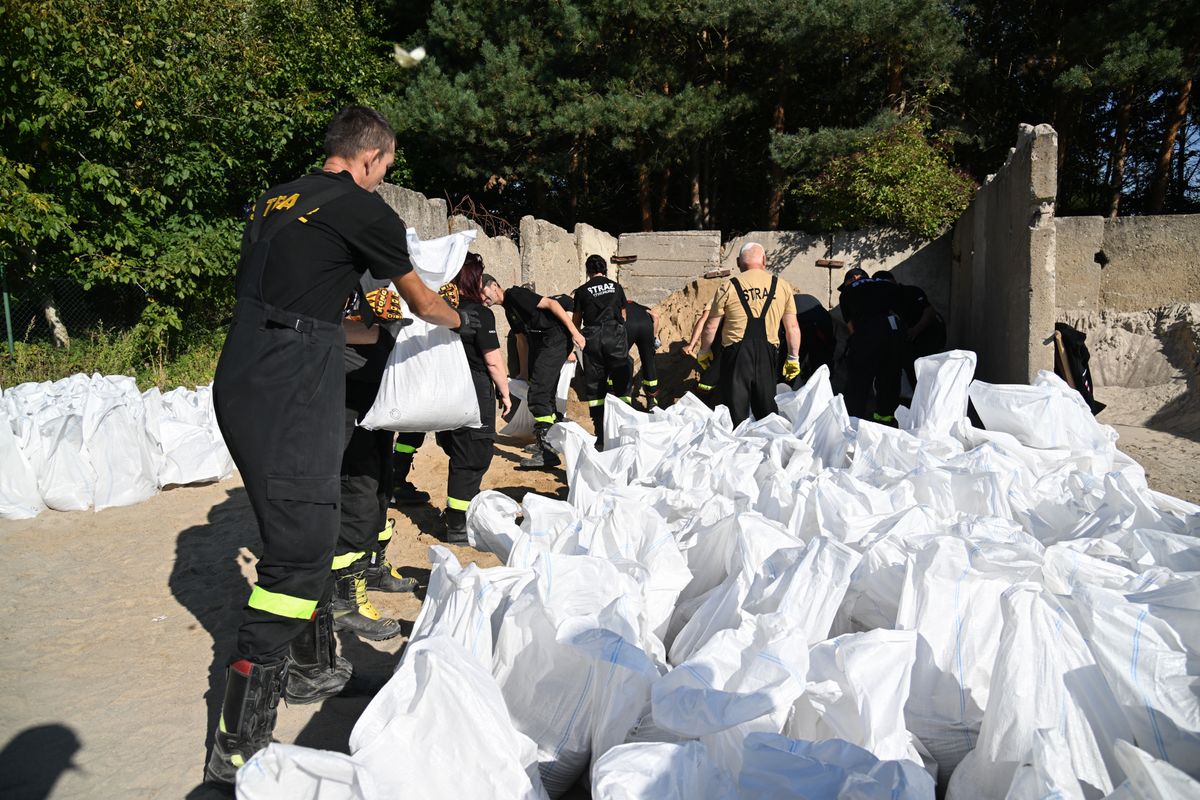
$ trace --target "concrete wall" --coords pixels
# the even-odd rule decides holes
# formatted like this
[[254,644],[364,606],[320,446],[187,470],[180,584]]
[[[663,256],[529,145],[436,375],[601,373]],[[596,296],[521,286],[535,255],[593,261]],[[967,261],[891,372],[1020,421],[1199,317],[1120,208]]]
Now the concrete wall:
[[[577,260],[586,273],[586,260],[591,254],[599,255],[609,262],[617,252],[618,238],[584,223],[578,223],[575,227],[576,251]],[[609,276],[615,278],[619,271],[610,267]]]
[[533,283],[534,290],[543,295],[570,293],[584,281],[583,268],[578,256],[578,247],[575,235],[551,223],[527,215],[520,220],[521,283]]
[[1057,219],[1057,305],[1060,311],[1139,311],[1180,303],[1200,303],[1200,215],[1165,215],[1109,219],[1098,217],[1061,217]]
[[384,183],[376,191],[397,213],[408,227],[414,227],[420,239],[429,239],[449,235],[447,202],[442,199],[429,199],[417,192],[400,186]]
[[901,283],[918,285],[923,288],[936,308],[945,313],[949,312],[951,251],[949,233],[933,240],[918,239],[891,229],[870,229],[823,236],[791,231],[754,231],[732,239],[722,247],[721,267],[736,273],[737,254],[745,243],[755,241],[764,247],[769,269],[785,278],[798,292],[814,295],[833,310],[838,304],[838,289],[846,270],[830,270],[816,266],[817,259],[844,260],[847,269],[858,266],[872,273],[882,269],[893,272]]
[[625,288],[629,298],[651,306],[707,271],[718,268],[721,254],[721,235],[719,231],[680,231],[674,232],[636,233],[622,234],[618,237],[617,256],[636,256],[637,260],[620,268],[617,279]]
[[1021,126],[1017,145],[1000,171],[988,179],[955,227],[952,242],[953,261],[951,290],[954,312],[950,332],[950,345],[974,350],[978,355],[977,377],[994,382],[1024,383],[1033,380],[1038,370],[1053,368],[1053,352],[1043,341],[1052,334],[1056,316],[1055,293],[1055,229],[1053,213],[1056,184],[1057,135],[1049,125]]

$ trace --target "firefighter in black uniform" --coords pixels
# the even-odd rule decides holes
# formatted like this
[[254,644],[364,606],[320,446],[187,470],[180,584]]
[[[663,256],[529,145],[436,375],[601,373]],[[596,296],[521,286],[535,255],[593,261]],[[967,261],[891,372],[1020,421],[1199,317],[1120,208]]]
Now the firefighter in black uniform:
[[[583,352],[584,395],[597,437],[596,446],[602,450],[603,440],[604,399],[610,387],[619,392],[627,392],[631,382],[628,360],[629,347],[625,331],[626,299],[622,286],[607,277],[607,262],[600,255],[590,255],[585,262],[587,281],[575,290],[573,321],[576,327],[580,328],[586,341]],[[626,394],[620,398],[629,403],[630,397]]]
[[524,287],[501,288],[496,280],[489,276],[482,291],[489,305],[502,304],[510,325],[523,327],[527,339],[529,370],[528,404],[534,423],[537,451],[519,463],[521,467],[533,468],[557,465],[561,461],[546,440],[546,435],[556,421],[555,393],[561,368],[571,354],[572,344],[582,349],[586,342],[561,302],[553,297],[544,297]]
[[774,398],[777,390],[779,331],[784,331],[788,353],[783,373],[786,380],[794,380],[800,372],[798,356],[801,340],[796,318],[792,288],[786,281],[766,271],[764,248],[752,241],[742,247],[737,263],[742,273],[718,289],[702,334],[701,352],[697,360],[703,370],[712,360],[711,349],[718,326],[722,326],[722,343],[724,347],[717,389],[721,401],[728,407],[734,426],[738,425],[752,413],[758,420],[778,410]]
[[[625,309],[625,324],[626,336],[631,350],[636,347],[641,365],[641,385],[648,409],[657,404],[658,382],[655,357],[659,344],[657,333],[658,318],[656,312],[641,304],[628,300]],[[632,379],[633,375],[632,358],[629,363],[631,381],[630,389],[625,393],[632,396]]]
[[[832,370],[836,341],[833,317],[817,298],[811,295],[799,293],[794,295],[797,322],[801,335],[801,346],[799,354],[801,369],[800,374],[791,381],[785,381],[794,389],[798,388],[809,379],[815,370],[824,364]],[[786,365],[786,348],[780,348],[780,375]],[[782,331],[780,335],[781,340],[785,338]]]
[[392,431],[368,430],[357,426],[374,402],[399,327],[410,320],[401,319],[399,296],[387,290],[387,282],[364,275],[348,303],[345,320],[380,327],[378,342],[370,344],[346,344],[346,396],[343,435],[346,443],[342,458],[340,531],[332,562],[335,583],[333,604],[334,630],[350,630],[365,639],[378,641],[392,638],[403,632],[397,619],[382,617],[365,595],[368,588],[389,592],[415,592],[417,581],[400,576],[386,559],[386,548],[393,534],[387,513],[392,471]]
[[446,505],[444,516],[446,528],[442,540],[454,544],[467,543],[466,512],[472,499],[478,494],[482,480],[493,458],[498,400],[501,416],[510,412],[511,406],[507,377],[501,356],[494,315],[483,292],[485,279],[483,259],[477,254],[469,253],[457,277],[443,288],[443,296],[458,309],[469,309],[479,317],[479,328],[471,336],[463,335],[463,342],[479,405],[481,426],[477,428],[463,428],[436,433],[436,440],[449,457]]
[[900,375],[904,353],[905,332],[903,320],[896,311],[899,301],[896,284],[886,280],[870,278],[863,269],[855,268],[848,271],[839,290],[841,312],[850,334],[847,350],[848,374],[844,396],[848,413],[863,420],[870,409],[870,396],[873,385],[876,397],[871,419],[882,424],[895,425],[894,412],[899,401]]
[[909,284],[899,284],[890,271],[880,270],[871,277],[896,283],[899,295],[897,311],[907,327],[906,352],[903,359],[903,367],[912,388],[916,387],[915,359],[942,352],[946,344],[946,326],[943,318],[929,301],[924,290],[917,286]]
[[[369,345],[378,338],[378,327],[342,326],[342,308],[363,271],[392,280],[414,314],[432,324],[470,328],[474,321],[446,305],[412,270],[405,244],[405,225],[375,192],[394,160],[395,135],[384,117],[371,109],[354,105],[337,114],[325,133],[325,166],[295,181],[272,188],[255,203],[243,237],[236,287],[237,304],[214,378],[214,407],[222,435],[240,472],[259,527],[262,544],[255,585],[244,608],[206,778],[231,784],[239,766],[270,742],[280,695],[312,700],[340,692],[351,670],[336,656],[331,628],[332,560],[339,529],[340,467],[343,449],[344,347],[347,340]],[[296,653],[297,646],[319,651]]]

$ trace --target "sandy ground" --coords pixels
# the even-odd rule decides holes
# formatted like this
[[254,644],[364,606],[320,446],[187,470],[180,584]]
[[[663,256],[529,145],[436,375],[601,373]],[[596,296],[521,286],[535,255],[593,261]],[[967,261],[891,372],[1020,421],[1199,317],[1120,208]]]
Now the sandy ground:
[[[137,506],[79,513],[46,512],[32,521],[0,521],[0,558],[6,576],[0,631],[0,675],[5,689],[0,710],[0,796],[9,800],[32,798],[221,798],[228,793],[200,785],[207,737],[215,723],[223,670],[233,645],[238,610],[247,595],[258,538],[245,493],[236,477],[218,484],[169,490]],[[1122,448],[1143,463],[1154,488],[1200,503],[1200,441],[1147,427],[1116,422],[1135,418],[1118,407],[1111,412]],[[317,705],[281,707],[276,734],[280,741],[345,751],[350,730],[367,702],[361,698],[334,698]],[[391,512],[398,530],[388,555],[405,573],[425,584],[439,511],[429,506]],[[562,472],[516,471],[517,446],[501,445],[483,485],[520,498],[529,490],[566,498]],[[343,634],[340,646],[360,670],[387,676],[395,665],[404,638],[373,646]],[[447,460],[431,439],[416,458],[412,479],[438,502],[443,495]],[[412,623],[419,610],[419,595],[372,595],[381,611]],[[495,556],[456,546],[458,558],[485,566],[497,564]],[[570,416],[587,420],[577,406]]]
[[[0,713],[0,798],[15,800],[86,798],[222,798],[230,794],[201,785],[206,740],[216,721],[224,669],[234,645],[238,612],[247,595],[258,538],[246,494],[237,475],[221,483],[168,490],[137,506],[76,513],[47,512],[29,521],[0,521],[0,558],[6,576],[0,630],[0,680],[4,687]],[[371,593],[379,610],[412,624],[429,575],[428,550],[440,520],[437,508],[425,506],[390,511],[398,529],[388,557],[422,585],[418,596]],[[363,698],[333,698],[317,705],[281,707],[275,736],[281,741],[346,751],[349,733],[367,701]],[[566,499],[563,471],[532,472],[513,469],[521,456],[517,446],[501,444],[483,485],[520,499],[529,490]],[[341,633],[341,649],[360,670],[386,676],[392,672],[405,638],[375,644]],[[437,500],[445,494],[446,458],[430,438],[414,462],[413,481]],[[496,557],[466,547],[452,547],[461,561],[493,567]]]

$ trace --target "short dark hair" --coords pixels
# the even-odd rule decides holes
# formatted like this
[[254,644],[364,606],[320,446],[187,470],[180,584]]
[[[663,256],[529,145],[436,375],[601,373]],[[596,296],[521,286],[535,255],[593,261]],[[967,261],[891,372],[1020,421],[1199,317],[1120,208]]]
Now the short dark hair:
[[388,120],[379,112],[369,107],[358,105],[352,105],[342,109],[333,119],[325,131],[324,148],[326,157],[352,158],[365,151],[379,150],[381,155],[395,148],[396,142],[395,132]]
[[496,278],[489,274],[483,273],[481,277],[481,288],[486,288],[488,285],[493,284],[500,285]]
[[585,262],[587,274],[591,275],[602,274],[606,274],[608,266],[606,261],[602,256],[593,254],[588,257]]
[[893,283],[897,283],[897,280],[891,272],[886,270],[878,270],[871,277],[878,280],[885,280]]

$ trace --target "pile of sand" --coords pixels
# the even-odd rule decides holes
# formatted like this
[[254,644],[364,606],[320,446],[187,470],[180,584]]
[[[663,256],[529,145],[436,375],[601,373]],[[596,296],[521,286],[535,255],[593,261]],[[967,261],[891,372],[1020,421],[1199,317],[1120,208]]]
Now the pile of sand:
[[[726,279],[701,279],[693,281],[682,289],[671,294],[654,307],[659,316],[658,336],[661,343],[655,360],[658,373],[660,402],[669,405],[689,391],[695,391],[698,375],[694,358],[683,353],[683,348],[689,340],[694,326],[703,311],[710,305],[717,290]],[[632,352],[636,359],[636,349]]]
[[1200,304],[1179,304],[1137,313],[1108,311],[1064,313],[1061,319],[1087,335],[1091,370],[1098,399],[1110,405],[1099,418],[1102,422],[1147,427],[1192,438],[1200,438],[1200,398],[1196,389],[1200,378]]

